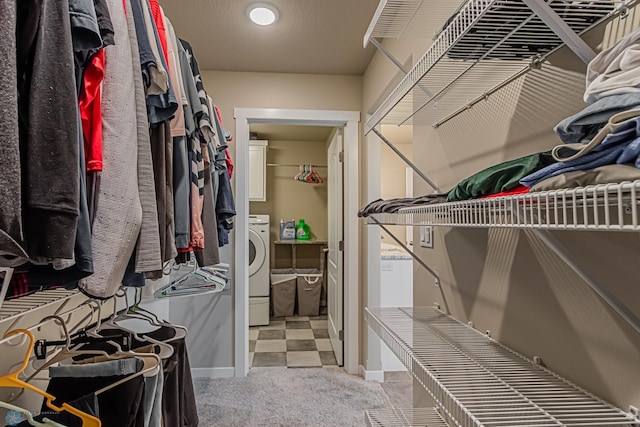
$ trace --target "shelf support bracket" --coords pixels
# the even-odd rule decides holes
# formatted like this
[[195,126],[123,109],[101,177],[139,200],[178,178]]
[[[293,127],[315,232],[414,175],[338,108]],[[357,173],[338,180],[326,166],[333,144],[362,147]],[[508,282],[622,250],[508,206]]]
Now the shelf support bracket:
[[579,263],[571,254],[550,232],[541,230],[533,230],[533,233],[539,238],[583,280],[588,284],[591,289],[625,320],[640,334],[640,318],[634,313],[622,302],[614,295],[603,286],[593,280],[580,268]]
[[[380,43],[373,37],[368,40],[373,45],[397,66],[404,75],[407,75],[409,71]],[[434,94],[424,87],[418,82],[418,86],[428,97],[432,98]]]
[[586,42],[561,18],[557,14],[544,0],[522,0],[578,57],[587,64],[595,58],[596,54]]
[[374,217],[370,217],[375,223],[377,225],[385,232],[399,245],[417,262],[424,268],[434,277],[436,286],[440,291],[441,295],[445,308],[446,313],[450,315],[450,310],[443,291],[441,285],[441,281],[439,275],[427,264],[407,246],[399,239],[386,227],[381,223]]
[[422,179],[438,193],[442,192],[421,170],[402,153],[387,139],[375,128],[371,130],[404,161],[407,165],[413,169],[415,173],[419,175]]

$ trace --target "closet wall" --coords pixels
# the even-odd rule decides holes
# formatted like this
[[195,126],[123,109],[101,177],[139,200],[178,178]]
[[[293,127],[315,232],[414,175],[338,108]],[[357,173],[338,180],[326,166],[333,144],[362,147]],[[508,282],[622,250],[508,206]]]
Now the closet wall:
[[[416,248],[417,253],[440,275],[446,301],[452,315],[464,322],[472,321],[479,331],[490,330],[493,337],[528,357],[540,356],[547,367],[622,408],[640,405],[640,336],[616,314],[568,267],[531,232],[522,230],[492,229],[435,228],[434,249]],[[414,126],[414,162],[444,190],[448,190],[460,180],[488,166],[523,155],[549,149],[561,142],[551,130],[560,120],[584,108],[582,100],[585,66],[566,48],[551,57],[552,66],[531,73],[437,129],[427,126]],[[606,286],[619,299],[640,316],[640,289],[637,285],[637,265],[640,260],[640,240],[637,233],[581,232],[553,232],[554,236],[570,249],[585,268],[584,272]],[[594,49],[607,48],[638,25],[639,11],[634,9],[625,21],[614,21],[607,29],[587,38]],[[414,306],[426,306],[438,301],[444,309],[445,303],[428,272],[416,265],[414,273]],[[417,177],[414,189],[416,195],[433,192]],[[418,402],[425,396],[421,386],[415,386],[414,393]],[[388,43],[393,50],[400,43]],[[419,230],[414,227],[415,239]],[[365,75],[365,88],[369,86]]]

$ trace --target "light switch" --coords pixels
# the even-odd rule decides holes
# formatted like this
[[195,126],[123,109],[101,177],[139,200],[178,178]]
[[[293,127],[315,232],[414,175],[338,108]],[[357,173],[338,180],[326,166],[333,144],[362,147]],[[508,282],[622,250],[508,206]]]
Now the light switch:
[[433,227],[431,226],[421,226],[420,229],[420,246],[426,248],[433,248]]

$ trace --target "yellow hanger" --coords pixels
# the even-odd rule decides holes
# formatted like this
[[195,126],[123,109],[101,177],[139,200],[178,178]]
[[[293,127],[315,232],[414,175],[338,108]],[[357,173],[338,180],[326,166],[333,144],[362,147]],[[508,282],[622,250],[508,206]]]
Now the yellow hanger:
[[61,407],[54,406],[53,402],[56,398],[52,395],[30,384],[19,379],[19,374],[23,373],[27,367],[29,362],[30,356],[33,351],[35,343],[35,337],[31,331],[24,329],[17,329],[6,333],[4,338],[22,333],[26,335],[29,339],[28,351],[25,353],[25,357],[20,367],[16,370],[0,377],[0,387],[19,388],[27,389],[45,397],[47,407],[57,412],[66,411],[82,419],[82,427],[101,427],[101,421],[97,418],[92,416],[73,407],[64,402]]

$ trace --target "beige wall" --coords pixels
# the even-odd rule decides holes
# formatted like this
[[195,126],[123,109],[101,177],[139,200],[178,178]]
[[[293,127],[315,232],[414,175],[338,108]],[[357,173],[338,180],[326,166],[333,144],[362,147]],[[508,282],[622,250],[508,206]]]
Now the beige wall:
[[[250,214],[270,214],[270,238],[272,242],[279,239],[279,223],[281,219],[289,220],[294,218],[297,222],[302,218],[310,226],[313,239],[327,240],[328,236],[327,225],[327,184],[309,184],[292,179],[300,170],[296,167],[278,166],[280,167],[267,167],[267,200],[263,202],[250,202]],[[267,152],[267,163],[276,164],[311,164],[327,166],[327,152],[325,141],[276,141],[270,140]],[[283,247],[271,243],[271,267],[283,267],[287,266],[291,256],[289,247]],[[317,168],[317,174],[326,180],[327,168]],[[320,254],[315,254],[313,261],[316,265]]]
[[[528,357],[540,356],[547,367],[623,409],[640,404],[640,336],[594,294],[585,282],[544,245],[534,232],[502,229],[464,229],[436,228],[434,249],[416,248],[417,253],[440,275],[445,300],[434,286],[432,277],[419,266],[414,269],[414,305],[448,304],[453,316],[465,322],[471,320],[480,331],[490,330],[493,337]],[[448,189],[467,176],[495,163],[551,148],[560,142],[551,130],[557,122],[583,108],[584,76],[575,70],[584,72],[585,68],[570,51],[562,50],[551,59],[562,68],[547,67],[502,90],[436,130],[429,126],[414,126],[414,160],[442,189]],[[640,259],[640,242],[636,233],[576,232],[554,232],[554,236],[570,249],[591,277],[604,286],[640,317],[640,288],[637,284],[637,266]],[[416,192],[427,191],[427,186],[416,179]],[[622,35],[606,32],[608,44]]]

